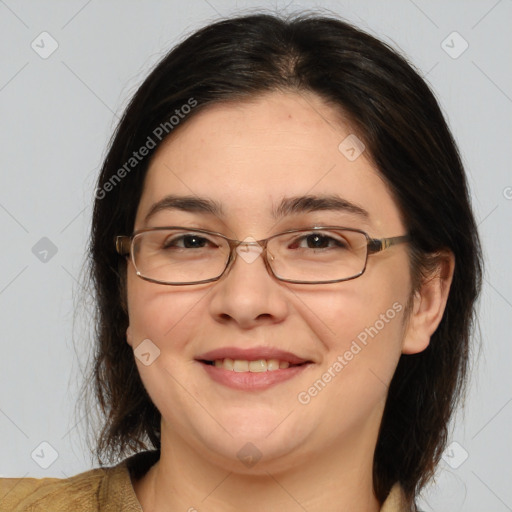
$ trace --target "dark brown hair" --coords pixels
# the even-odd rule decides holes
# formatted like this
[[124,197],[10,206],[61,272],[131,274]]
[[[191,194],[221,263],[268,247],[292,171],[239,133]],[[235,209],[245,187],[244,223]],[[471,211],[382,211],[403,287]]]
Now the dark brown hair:
[[[390,386],[374,458],[374,491],[382,503],[395,481],[401,483],[412,507],[416,494],[432,475],[446,442],[448,421],[464,387],[474,315],[474,305],[481,285],[481,251],[464,171],[455,143],[438,105],[427,84],[402,56],[375,38],[334,17],[303,14],[284,19],[273,15],[259,14],[226,19],[209,25],[188,37],[163,58],[136,92],[116,129],[98,181],[90,246],[90,270],[95,292],[96,315],[96,344],[91,378],[104,422],[97,438],[96,454],[101,464],[142,449],[160,449],[160,416],[139,378],[132,349],[125,340],[128,319],[125,304],[126,261],[115,252],[114,236],[131,233],[149,161],[161,142],[154,132],[158,127],[171,134],[210,104],[226,101],[243,100],[268,91],[311,91],[346,115],[395,197],[411,239],[411,270],[418,284],[437,252],[448,249],[455,255],[456,265],[445,314],[427,349],[416,355],[402,355]],[[148,136],[156,143],[143,160],[131,161],[134,151],[148,144]],[[182,113],[176,127],[170,116]],[[181,108],[194,102],[193,109]]]

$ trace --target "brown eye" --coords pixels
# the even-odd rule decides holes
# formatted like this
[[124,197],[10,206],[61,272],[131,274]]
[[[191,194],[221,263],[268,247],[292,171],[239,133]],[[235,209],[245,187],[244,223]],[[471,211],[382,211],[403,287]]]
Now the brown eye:
[[188,249],[193,248],[204,248],[208,243],[212,243],[206,238],[195,234],[186,234],[177,236],[167,239],[163,245],[163,248],[170,248],[175,247]]
[[338,248],[348,248],[348,245],[344,239],[337,238],[327,235],[319,233],[310,233],[299,238],[292,243],[289,248],[295,249],[298,248],[315,249]]

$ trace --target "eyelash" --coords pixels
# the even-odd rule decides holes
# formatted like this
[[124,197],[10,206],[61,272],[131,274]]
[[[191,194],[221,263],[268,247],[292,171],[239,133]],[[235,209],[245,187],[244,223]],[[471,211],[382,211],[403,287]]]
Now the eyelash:
[[[330,244],[330,247],[340,247],[344,248],[349,245],[347,242],[339,238],[334,238],[334,237],[322,232],[311,232],[295,237],[290,238],[290,245],[300,245],[300,242],[307,241],[308,237],[316,236],[329,244],[334,241],[334,246]],[[172,247],[177,247],[177,243],[183,242],[188,238],[193,238],[204,242],[205,241],[209,242],[215,246],[214,242],[205,236],[191,232],[173,236],[172,238],[165,240],[162,246],[165,250]],[[179,246],[179,248],[187,249],[185,247]],[[325,249],[325,247],[321,247],[320,249]],[[315,249],[314,247],[309,249]]]

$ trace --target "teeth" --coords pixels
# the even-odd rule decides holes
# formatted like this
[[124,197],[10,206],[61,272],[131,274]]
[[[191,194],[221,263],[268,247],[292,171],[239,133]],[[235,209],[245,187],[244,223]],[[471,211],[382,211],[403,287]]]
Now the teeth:
[[249,362],[245,360],[235,360],[233,364],[233,370],[236,372],[245,372],[249,371]]
[[248,364],[248,370],[251,372],[263,372],[267,371],[268,365],[266,361],[267,360],[258,360],[254,361],[250,361]]
[[270,360],[261,359],[252,361],[244,360],[235,360],[228,358],[222,359],[214,360],[214,365],[215,367],[237,372],[250,372],[254,373],[270,371],[274,371],[280,369],[287,369],[291,364],[287,361],[280,361],[276,359],[268,359]]
[[267,370],[269,371],[273,371],[279,369],[280,365],[279,361],[275,359],[272,359],[267,361]]

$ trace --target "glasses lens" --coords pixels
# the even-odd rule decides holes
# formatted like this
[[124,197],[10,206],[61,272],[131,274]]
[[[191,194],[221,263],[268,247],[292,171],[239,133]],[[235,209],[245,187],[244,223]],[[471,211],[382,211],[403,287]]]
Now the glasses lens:
[[137,234],[134,238],[133,254],[135,266],[140,276],[164,283],[184,283],[205,281],[217,277],[222,274],[229,258],[229,245],[226,240],[218,236],[189,230],[175,229],[149,231]]
[[321,282],[336,281],[353,278],[361,274],[365,267],[367,252],[367,239],[364,233],[347,230],[323,230],[307,230],[283,234],[271,239],[268,244],[269,261],[276,276],[285,280],[305,282]]

